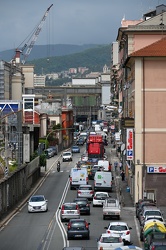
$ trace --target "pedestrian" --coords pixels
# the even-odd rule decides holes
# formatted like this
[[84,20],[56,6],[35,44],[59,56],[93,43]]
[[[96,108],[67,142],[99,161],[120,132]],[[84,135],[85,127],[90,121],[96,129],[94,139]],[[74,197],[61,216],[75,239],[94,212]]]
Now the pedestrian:
[[125,174],[123,169],[121,172],[121,178],[123,182],[125,179]]
[[114,165],[115,173],[117,170],[118,162],[116,161],[115,160]]
[[119,166],[120,172],[122,169],[122,161],[121,163],[120,161]]

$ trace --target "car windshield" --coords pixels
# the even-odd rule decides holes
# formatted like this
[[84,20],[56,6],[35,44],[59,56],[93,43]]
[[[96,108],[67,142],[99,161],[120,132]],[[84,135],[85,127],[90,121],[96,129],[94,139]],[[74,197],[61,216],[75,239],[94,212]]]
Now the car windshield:
[[62,154],[65,156],[70,156],[72,154],[69,152],[67,152]]
[[108,195],[103,193],[99,194],[96,194],[96,197],[108,197]]
[[31,197],[30,202],[37,202],[44,201],[44,197],[42,196],[33,196],[35,197]]
[[119,238],[117,237],[102,237],[101,242],[106,243],[119,243]]
[[76,204],[65,204],[64,206],[64,210],[76,210]]
[[126,231],[127,229],[128,228],[124,225],[112,225],[108,228],[111,230],[118,231]]

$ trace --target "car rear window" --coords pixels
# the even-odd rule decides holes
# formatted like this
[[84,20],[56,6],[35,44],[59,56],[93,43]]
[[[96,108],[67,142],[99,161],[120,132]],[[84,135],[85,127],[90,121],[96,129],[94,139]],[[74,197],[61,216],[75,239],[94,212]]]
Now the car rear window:
[[109,229],[111,230],[120,231],[126,231],[127,230],[127,226],[123,225],[111,225]]
[[64,206],[64,210],[76,210],[76,204],[65,204]]
[[108,197],[108,195],[103,193],[101,194],[96,194],[96,197]]
[[118,237],[102,237],[101,241],[104,243],[119,243],[119,241],[120,241]]
[[89,187],[83,186],[85,187],[79,187],[79,190],[92,190],[92,187],[87,186]]
[[160,211],[154,211],[156,210],[152,211],[145,211],[145,216],[148,215],[156,215],[161,216],[161,215]]
[[71,224],[72,228],[83,227],[85,227],[85,222],[83,221],[79,221],[81,222],[72,222]]

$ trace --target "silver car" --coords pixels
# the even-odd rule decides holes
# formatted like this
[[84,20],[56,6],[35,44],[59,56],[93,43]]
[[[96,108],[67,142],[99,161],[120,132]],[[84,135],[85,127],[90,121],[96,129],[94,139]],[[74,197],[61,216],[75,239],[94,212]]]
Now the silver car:
[[92,190],[92,185],[88,185],[88,184],[86,185],[80,185],[77,191],[77,197],[81,197],[91,199],[89,200],[93,200],[94,192],[93,188]]
[[78,204],[73,202],[74,203],[66,203],[62,204],[62,206],[58,208],[61,210],[61,220],[62,222],[66,220],[75,219],[79,219],[80,217],[80,213],[79,206]]

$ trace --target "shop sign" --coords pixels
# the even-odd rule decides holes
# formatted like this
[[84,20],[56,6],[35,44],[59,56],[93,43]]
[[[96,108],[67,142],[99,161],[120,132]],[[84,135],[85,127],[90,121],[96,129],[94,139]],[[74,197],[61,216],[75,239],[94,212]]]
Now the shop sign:
[[127,139],[126,137],[127,141],[126,139],[127,143],[127,160],[133,160],[133,129],[129,129],[125,130],[127,131]]
[[162,166],[147,166],[147,173],[166,173],[166,166],[164,165]]

